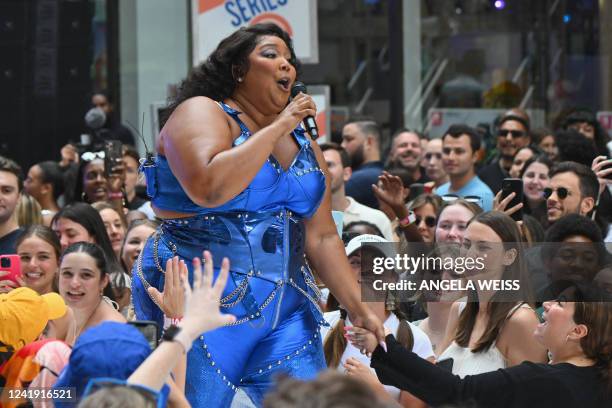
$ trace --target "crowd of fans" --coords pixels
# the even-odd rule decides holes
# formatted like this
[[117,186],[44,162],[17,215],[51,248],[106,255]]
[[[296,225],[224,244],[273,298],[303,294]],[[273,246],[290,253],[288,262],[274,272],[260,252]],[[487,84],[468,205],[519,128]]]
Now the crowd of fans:
[[[480,130],[461,124],[451,126],[442,138],[430,140],[419,132],[403,128],[393,134],[388,155],[381,151],[382,137],[379,125],[368,119],[349,121],[342,130],[342,143],[321,143],[331,183],[332,210],[342,214],[346,254],[360,283],[372,282],[372,263],[382,244],[394,249],[381,255],[410,254],[426,245],[438,254],[454,251],[455,243],[465,250],[491,254],[486,268],[504,279],[517,279],[523,283],[520,300],[507,301],[499,291],[426,291],[408,298],[391,294],[368,303],[388,330],[388,353],[368,342],[369,334],[351,326],[350,317],[324,288],[321,302],[329,327],[322,328],[325,355],[330,371],[311,383],[282,378],[263,404],[269,407],[304,406],[302,401],[316,399],[318,406],[389,406],[422,407],[450,402],[449,406],[468,406],[471,400],[482,406],[514,398],[507,406],[520,406],[519,401],[557,389],[557,397],[532,406],[550,406],[574,398],[585,406],[611,406],[612,372],[612,255],[604,244],[612,241],[612,143],[591,112],[577,109],[565,117],[559,130],[531,129],[529,116],[521,109],[511,109],[495,123],[495,145],[487,146]],[[187,267],[176,259],[167,261],[165,292],[150,292],[169,318],[183,317],[180,324],[186,334],[181,341],[163,342],[152,352],[150,341],[137,328],[130,295],[131,277],[144,244],[160,226],[147,200],[137,150],[125,144],[122,158],[109,165],[102,151],[85,151],[75,144],[63,147],[59,160],[38,163],[25,170],[9,158],[0,157],[0,254],[4,257],[0,274],[0,385],[4,390],[42,387],[75,390],[77,399],[64,401],[56,394],[56,406],[159,406],[161,400],[172,406],[189,406],[184,396],[184,352],[201,333],[231,322],[232,316],[219,314],[218,304],[230,264],[225,262],[217,282],[212,285],[212,262],[194,265],[193,294],[187,281]],[[573,372],[544,370],[545,363],[595,367],[594,376],[572,377]],[[11,399],[2,394],[0,406],[52,406],[50,400]],[[522,202],[510,204],[515,195],[502,192],[507,177],[522,181]],[[421,271],[421,279],[457,279],[453,270]],[[404,274],[399,270],[383,279],[396,283]],[[508,377],[478,376],[508,369]],[[428,368],[433,365],[457,375],[449,377]],[[589,299],[587,293],[595,291],[604,299]],[[157,343],[164,327],[152,339]]]

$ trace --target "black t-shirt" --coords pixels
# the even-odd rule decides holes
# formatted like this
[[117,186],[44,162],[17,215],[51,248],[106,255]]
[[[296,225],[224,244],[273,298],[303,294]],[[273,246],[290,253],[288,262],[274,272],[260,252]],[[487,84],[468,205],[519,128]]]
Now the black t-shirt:
[[7,234],[0,238],[0,255],[12,254],[16,253],[15,245],[17,240],[23,231],[22,227],[15,230]]

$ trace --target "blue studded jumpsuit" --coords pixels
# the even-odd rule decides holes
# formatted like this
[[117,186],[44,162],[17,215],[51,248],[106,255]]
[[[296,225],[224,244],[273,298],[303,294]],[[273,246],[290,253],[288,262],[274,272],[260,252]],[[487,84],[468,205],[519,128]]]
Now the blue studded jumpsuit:
[[[207,249],[213,254],[216,274],[223,256],[230,259],[230,277],[221,301],[221,311],[236,315],[237,320],[234,324],[204,334],[195,342],[187,357],[186,396],[193,407],[229,406],[239,387],[259,406],[265,393],[273,383],[275,374],[283,371],[298,378],[311,379],[325,364],[318,328],[324,321],[317,303],[319,294],[304,256],[305,238],[304,220],[312,216],[319,206],[325,191],[325,177],[319,166],[308,139],[299,127],[292,134],[301,148],[286,172],[271,155],[245,190],[223,205],[215,208],[201,208],[190,200],[171,171],[165,156],[157,156],[153,164],[141,168],[147,179],[147,191],[155,207],[194,215],[186,218],[167,219],[146,244],[133,270],[132,298],[137,318],[163,324],[164,314],[146,292],[149,285],[163,291],[164,277],[163,269],[168,258],[178,255],[191,269],[191,260]],[[239,118],[239,113],[223,103],[218,104],[241,127],[241,135],[234,141],[234,146],[241,144],[250,136],[249,130]]]

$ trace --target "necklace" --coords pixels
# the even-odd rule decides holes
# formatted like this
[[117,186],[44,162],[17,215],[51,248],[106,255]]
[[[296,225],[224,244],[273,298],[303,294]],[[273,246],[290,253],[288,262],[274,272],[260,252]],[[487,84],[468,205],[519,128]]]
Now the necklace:
[[81,332],[87,325],[90,321],[93,316],[99,307],[103,299],[103,298],[101,295],[99,302],[89,315],[87,319],[78,329],[75,336],[75,340],[78,338]]

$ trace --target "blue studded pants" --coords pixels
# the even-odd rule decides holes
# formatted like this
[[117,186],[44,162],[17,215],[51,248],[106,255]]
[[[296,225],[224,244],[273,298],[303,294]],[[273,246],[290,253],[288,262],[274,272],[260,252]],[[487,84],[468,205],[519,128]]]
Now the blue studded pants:
[[171,256],[178,255],[191,267],[191,260],[207,248],[213,254],[216,275],[223,256],[230,259],[230,277],[221,301],[221,311],[234,314],[237,318],[236,323],[202,335],[194,343],[187,360],[186,395],[193,407],[218,407],[229,406],[238,388],[242,388],[257,406],[261,405],[265,392],[272,386],[276,375],[282,371],[297,378],[310,379],[326,366],[318,326],[324,322],[318,304],[318,291],[304,257],[304,229],[302,220],[283,210],[269,213],[230,213],[196,216],[185,219],[166,220],[154,236],[150,238],[134,267],[133,275],[132,298],[138,319],[155,321],[163,325],[163,313],[147,294],[146,287],[153,286],[163,290],[164,276],[162,267]]

